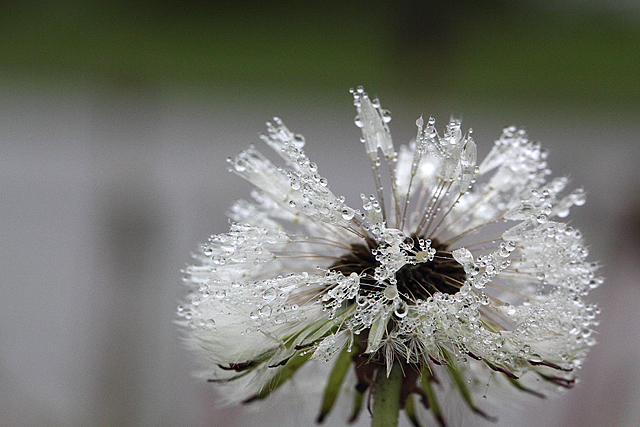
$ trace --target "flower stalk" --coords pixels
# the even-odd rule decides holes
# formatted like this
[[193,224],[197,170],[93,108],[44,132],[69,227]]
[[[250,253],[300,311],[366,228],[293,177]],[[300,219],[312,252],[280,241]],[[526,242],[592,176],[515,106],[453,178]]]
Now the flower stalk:
[[378,369],[374,385],[373,392],[372,427],[393,427],[397,426],[400,407],[400,396],[403,378],[403,373],[401,367],[395,362],[389,375],[386,375],[386,370],[382,369]]

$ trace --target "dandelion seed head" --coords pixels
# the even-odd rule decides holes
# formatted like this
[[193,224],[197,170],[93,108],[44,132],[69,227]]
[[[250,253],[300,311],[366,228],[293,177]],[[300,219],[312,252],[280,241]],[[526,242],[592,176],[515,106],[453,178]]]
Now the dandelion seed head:
[[[460,121],[452,118],[439,134],[434,118],[416,120],[416,141],[395,148],[389,128],[390,114],[360,86],[352,92],[366,155],[370,158],[376,195],[361,194],[361,207],[351,206],[331,191],[318,166],[304,154],[305,138],[290,131],[279,118],[273,118],[261,140],[281,157],[282,165],[277,166],[251,146],[228,160],[229,170],[255,185],[250,200],[240,200],[230,207],[230,232],[211,236],[194,256],[195,262],[184,270],[190,293],[177,312],[189,346],[202,356],[206,370],[203,375],[234,388],[233,400],[264,399],[306,363],[336,360],[354,364],[357,390],[368,390],[373,373],[382,368],[388,376],[395,363],[417,374],[411,387],[429,396],[432,412],[438,405],[430,384],[440,368],[474,412],[488,417],[470,398],[466,380],[474,381],[480,368],[496,371],[514,384],[516,389],[538,395],[526,379],[533,377],[557,387],[570,388],[589,348],[595,344],[593,329],[599,309],[585,300],[590,290],[602,283],[597,264],[587,261],[588,252],[579,231],[559,220],[568,216],[571,208],[586,203],[583,188],[565,194],[567,178],[550,178],[546,151],[515,127],[507,127],[479,165],[472,130],[465,131]],[[381,186],[383,173],[390,179],[390,191]]]

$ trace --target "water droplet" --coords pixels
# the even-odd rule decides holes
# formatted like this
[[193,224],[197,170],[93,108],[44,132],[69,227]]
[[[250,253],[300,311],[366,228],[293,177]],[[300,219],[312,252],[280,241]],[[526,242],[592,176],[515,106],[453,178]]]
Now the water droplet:
[[384,292],[384,296],[388,299],[395,299],[398,295],[398,291],[396,286],[394,285],[390,285],[385,288]]
[[242,160],[238,159],[235,163],[234,166],[235,170],[239,172],[244,172],[246,169],[246,162]]
[[420,251],[415,254],[417,262],[421,262],[419,263],[430,261],[430,253],[426,251]]
[[275,299],[277,295],[277,291],[275,288],[271,287],[270,287],[263,292],[263,298],[268,301],[271,301]]
[[265,305],[261,307],[258,310],[259,315],[266,317],[270,316],[272,313],[272,307],[269,305]]
[[401,301],[402,302],[398,303],[394,311],[394,314],[399,318],[403,318],[407,316],[408,312],[408,307],[406,303],[407,302]]
[[293,142],[296,148],[302,148],[305,144],[305,140],[304,136],[300,134],[296,134],[293,138]]
[[346,207],[342,209],[342,216],[345,220],[349,221],[354,218],[355,214],[355,212],[353,209]]
[[572,197],[573,201],[576,206],[583,206],[586,201],[586,195],[584,190],[580,188],[578,189],[577,189],[573,192]]

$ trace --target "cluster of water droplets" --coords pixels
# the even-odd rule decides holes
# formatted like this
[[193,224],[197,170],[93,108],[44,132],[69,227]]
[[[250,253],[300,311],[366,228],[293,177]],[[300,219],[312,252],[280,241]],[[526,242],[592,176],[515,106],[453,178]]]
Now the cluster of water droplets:
[[592,289],[598,286],[603,280],[595,275],[598,268],[597,263],[586,262],[588,251],[581,241],[581,232],[563,223],[550,221],[530,230],[518,230],[511,232],[509,236],[522,247],[520,258],[514,261],[513,268],[523,274],[527,274],[539,280],[541,284],[554,286],[575,292],[579,295],[585,295]]
[[418,127],[418,135],[411,168],[412,174],[416,174],[420,161],[426,152],[438,158],[436,174],[440,179],[447,182],[454,181],[458,183],[460,193],[466,193],[478,172],[476,164],[477,158],[477,150],[475,142],[471,136],[472,130],[468,131],[467,135],[463,134],[460,120],[452,119],[447,125],[444,134],[440,136],[435,127],[435,119],[431,117],[423,129],[424,121],[421,117],[415,122]]
[[[475,169],[473,175],[468,168],[469,183],[473,184],[463,196],[457,199],[448,218],[444,218],[441,228],[446,229],[452,236],[465,234],[469,230],[480,228],[489,223],[504,219],[515,221],[525,220],[526,225],[518,224],[515,226],[525,228],[536,222],[544,222],[551,216],[561,213],[568,213],[568,209],[574,204],[580,203],[580,189],[558,201],[557,197],[568,181],[564,178],[559,178],[544,186],[550,172],[546,162],[547,152],[541,149],[539,144],[528,139],[526,133],[513,127],[504,128],[502,136],[496,141],[488,156]],[[461,184],[460,192],[464,191],[462,174],[458,176]],[[454,130],[448,133],[456,136],[458,131]],[[553,207],[557,203],[558,208]]]
[[253,146],[241,152],[234,158],[226,159],[230,166],[229,170],[237,174],[267,194],[274,200],[288,200],[292,195],[290,182],[283,170],[274,165],[258,151]]
[[542,149],[539,143],[529,140],[524,130],[512,126],[504,129],[502,135],[495,143],[490,152],[481,163],[479,167],[480,175],[496,169],[488,184],[489,188],[507,189],[509,197],[527,187],[539,187],[551,173],[547,166],[546,160],[548,152]]
[[368,95],[360,85],[356,90],[351,89],[354,99],[354,104],[358,114],[354,120],[356,125],[362,129],[363,135],[361,141],[365,146],[366,152],[374,163],[379,161],[378,156],[378,150],[382,151],[385,158],[390,159],[394,157],[395,153],[388,124],[391,120],[391,115],[389,111],[381,108],[379,99],[370,100]]
[[363,208],[366,213],[365,220],[370,224],[378,224],[383,223],[384,219],[382,215],[382,208],[380,204],[375,197],[376,196],[370,195],[368,198],[363,192],[360,196],[362,200],[363,204]]
[[279,229],[269,229],[234,223],[232,225],[229,233],[210,236],[208,244],[203,245],[202,249],[204,256],[208,258],[212,264],[219,265],[223,265],[227,263],[240,264],[245,263],[256,264],[266,262],[275,258],[274,254],[268,247],[277,248],[289,242],[290,240],[287,234],[283,231]]
[[439,161],[433,153],[433,150],[428,150],[428,145],[431,140],[437,137],[437,133],[433,127],[433,133],[426,137],[422,135],[426,132],[423,127],[425,121],[421,116],[416,122],[418,129],[416,140],[412,141],[409,145],[401,145],[399,148],[395,171],[396,185],[399,194],[410,197],[423,187],[424,183],[432,183],[437,181],[436,173],[439,167]]
[[333,271],[327,271],[325,274],[326,282],[328,289],[321,298],[325,310],[330,310],[329,318],[333,318],[337,310],[342,307],[343,303],[346,301],[353,300],[358,294],[360,287],[360,276],[354,272],[348,276],[344,276],[342,273]]
[[549,294],[536,296],[518,306],[505,306],[500,308],[516,323],[516,328],[507,335],[516,338],[525,343],[532,352],[527,361],[536,363],[543,361],[551,362],[570,369],[579,367],[587,349],[595,344],[592,328],[598,325],[597,316],[600,310],[593,304],[589,304],[578,298],[570,298],[563,291],[556,291]]
[[350,330],[346,329],[333,334],[331,334],[322,340],[317,346],[312,356],[314,359],[326,361],[330,360],[345,347],[348,347],[350,352],[353,341],[353,334]]
[[554,178],[550,183],[539,188],[534,188],[528,191],[522,193],[519,203],[517,198],[513,199],[512,206],[517,203],[518,204],[505,213],[504,218],[511,220],[527,220],[539,223],[543,223],[553,216],[566,217],[571,207],[575,205],[579,206],[585,203],[586,197],[583,189],[579,188],[558,200],[559,195],[564,189],[569,181],[566,177]]
[[311,218],[324,222],[347,227],[355,212],[344,204],[344,198],[335,196],[328,188],[328,183],[327,179],[318,174],[317,165],[309,160],[302,149],[304,145],[304,139],[301,135],[290,132],[279,118],[274,118],[273,123],[268,123],[269,135],[262,135],[262,140],[281,156],[286,162],[288,169],[276,166],[252,146],[238,154],[235,159],[227,159],[232,166],[230,170],[241,176],[270,196],[272,200],[280,202],[283,208],[291,212],[301,213]]
[[470,251],[464,247],[458,248],[452,251],[452,255],[457,262],[462,265],[465,271],[467,278],[460,291],[461,293],[465,294],[472,288],[480,290],[485,288],[495,277],[511,265],[510,255],[516,248],[515,242],[511,241],[504,241],[499,244],[499,248],[491,253],[480,256],[475,260]]
[[384,224],[378,224],[370,228],[379,243],[377,249],[372,249],[372,253],[379,265],[375,269],[373,276],[374,280],[382,286],[395,286],[397,283],[396,272],[411,261],[408,251],[414,249],[411,241],[399,230],[385,227]]
[[[262,192],[255,189],[252,193],[253,203],[243,200],[238,200],[232,205],[227,214],[231,220],[237,223],[246,224],[250,223],[254,226],[262,228],[273,229],[280,228],[279,220],[291,220],[295,219],[295,215],[288,210],[278,209],[276,203]],[[269,213],[270,211],[277,212],[277,216]]]
[[262,140],[266,143],[280,155],[291,169],[285,172],[289,180],[291,189],[300,195],[297,197],[291,197],[288,202],[290,207],[312,218],[328,223],[344,226],[348,226],[350,220],[353,216],[349,208],[345,206],[343,197],[336,197],[328,188],[328,183],[327,179],[319,175],[317,165],[309,160],[302,149],[304,142],[304,138],[291,132],[282,122],[279,118],[274,118],[274,124],[267,123],[269,134],[261,136]]
[[[185,271],[191,283],[199,283],[198,287],[188,296],[189,305],[181,305],[178,309],[179,316],[183,317],[202,339],[211,339],[215,331],[223,336],[236,334],[236,348],[246,347],[253,350],[255,345],[250,341],[260,335],[272,335],[274,328],[285,326],[294,329],[302,324],[308,317],[316,318],[321,311],[317,304],[307,307],[300,306],[308,301],[298,297],[301,290],[311,287],[325,288],[327,278],[306,273],[293,273],[288,275],[253,281],[249,287],[243,282],[224,279],[224,272],[217,270],[209,275],[208,280],[203,280],[197,267],[192,266]],[[219,350],[220,362],[237,364],[238,360],[226,360],[224,348]],[[274,340],[271,345],[277,344],[278,340]]]
[[216,323],[214,318],[203,318],[198,311],[192,310],[193,305],[188,306],[182,304],[177,307],[177,311],[178,317],[183,318],[187,322],[187,326],[194,329],[198,328],[213,332],[215,331]]

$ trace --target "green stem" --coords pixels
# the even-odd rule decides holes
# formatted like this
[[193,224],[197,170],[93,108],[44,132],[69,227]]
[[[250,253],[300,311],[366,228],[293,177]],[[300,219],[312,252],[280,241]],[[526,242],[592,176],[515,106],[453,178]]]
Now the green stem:
[[385,369],[383,368],[377,370],[373,391],[373,402],[372,427],[395,427],[398,423],[398,416],[400,407],[400,397],[403,375],[402,368],[395,363],[388,378]]

